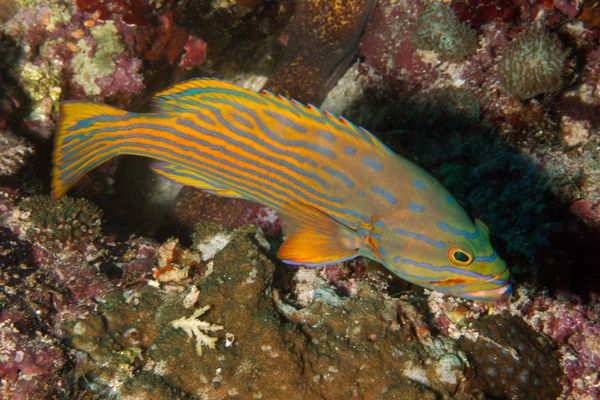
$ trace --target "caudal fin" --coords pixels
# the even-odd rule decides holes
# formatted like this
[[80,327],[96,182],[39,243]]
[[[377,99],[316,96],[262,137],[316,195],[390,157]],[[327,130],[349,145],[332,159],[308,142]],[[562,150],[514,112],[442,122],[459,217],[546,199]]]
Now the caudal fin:
[[106,105],[82,102],[62,102],[60,108],[58,127],[53,154],[52,181],[51,185],[52,191],[51,195],[54,200],[58,199],[86,173],[117,155],[117,152],[106,148],[107,141],[103,132],[103,128],[120,120],[129,113],[126,111]]

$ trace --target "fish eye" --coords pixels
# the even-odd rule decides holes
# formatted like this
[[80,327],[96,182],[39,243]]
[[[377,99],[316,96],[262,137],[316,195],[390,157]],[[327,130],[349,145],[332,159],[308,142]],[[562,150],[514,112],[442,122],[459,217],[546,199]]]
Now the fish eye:
[[451,246],[448,251],[448,257],[450,261],[454,264],[458,266],[466,266],[471,264],[473,260],[473,256],[470,251],[462,247],[458,246]]

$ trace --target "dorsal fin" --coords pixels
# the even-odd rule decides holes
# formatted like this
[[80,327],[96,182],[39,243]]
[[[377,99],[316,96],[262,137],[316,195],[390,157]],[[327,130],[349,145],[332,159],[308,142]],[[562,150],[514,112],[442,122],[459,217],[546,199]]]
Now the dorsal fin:
[[160,110],[165,112],[176,111],[180,111],[186,107],[186,102],[190,102],[202,104],[207,104],[221,101],[232,102],[252,108],[257,107],[263,107],[267,105],[262,94],[256,93],[233,84],[216,79],[210,78],[195,78],[177,84],[156,94],[153,99],[156,107]]
[[307,123],[327,125],[332,132],[366,142],[377,150],[392,153],[390,149],[381,142],[371,133],[365,129],[357,126],[345,118],[334,115],[313,105],[306,105],[296,100],[287,98],[281,95],[277,95],[266,90],[256,93],[233,84],[212,78],[197,78],[179,83],[170,88],[157,93],[154,99],[156,105],[161,112],[185,111],[186,105],[220,103],[219,105],[225,104],[253,109],[267,109],[274,110],[278,109],[284,112],[293,113],[298,118],[307,117]]

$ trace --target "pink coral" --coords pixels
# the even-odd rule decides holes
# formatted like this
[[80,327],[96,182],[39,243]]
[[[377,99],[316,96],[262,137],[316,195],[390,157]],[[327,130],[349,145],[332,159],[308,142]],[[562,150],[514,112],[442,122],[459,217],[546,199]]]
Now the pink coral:
[[182,47],[184,48],[184,52],[178,65],[183,68],[189,68],[203,64],[206,60],[207,54],[207,43],[203,40],[193,35],[189,35],[186,44]]
[[6,320],[0,323],[0,375],[4,381],[0,394],[2,398],[9,398],[17,400],[24,400],[38,398],[59,398],[60,388],[66,386],[65,377],[60,373],[65,363],[65,356],[58,341],[40,333],[32,337],[19,331],[12,321]]
[[144,88],[143,77],[140,73],[142,66],[141,60],[124,51],[116,56],[114,72],[111,75],[95,80],[102,89],[101,97],[107,97],[120,96],[129,98],[140,91]]

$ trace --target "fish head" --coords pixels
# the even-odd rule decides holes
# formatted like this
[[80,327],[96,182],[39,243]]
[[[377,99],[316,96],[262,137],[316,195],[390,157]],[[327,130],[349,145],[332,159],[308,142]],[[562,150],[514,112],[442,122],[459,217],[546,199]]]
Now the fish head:
[[454,203],[451,208],[448,204],[438,205],[432,202],[422,209],[427,209],[429,215],[409,215],[402,211],[391,215],[382,227],[381,260],[386,267],[400,277],[418,285],[437,291],[464,298],[488,301],[500,301],[508,298],[512,288],[509,282],[510,272],[505,262],[498,255],[491,244],[489,230],[485,224],[478,220],[472,221],[459,205]]

